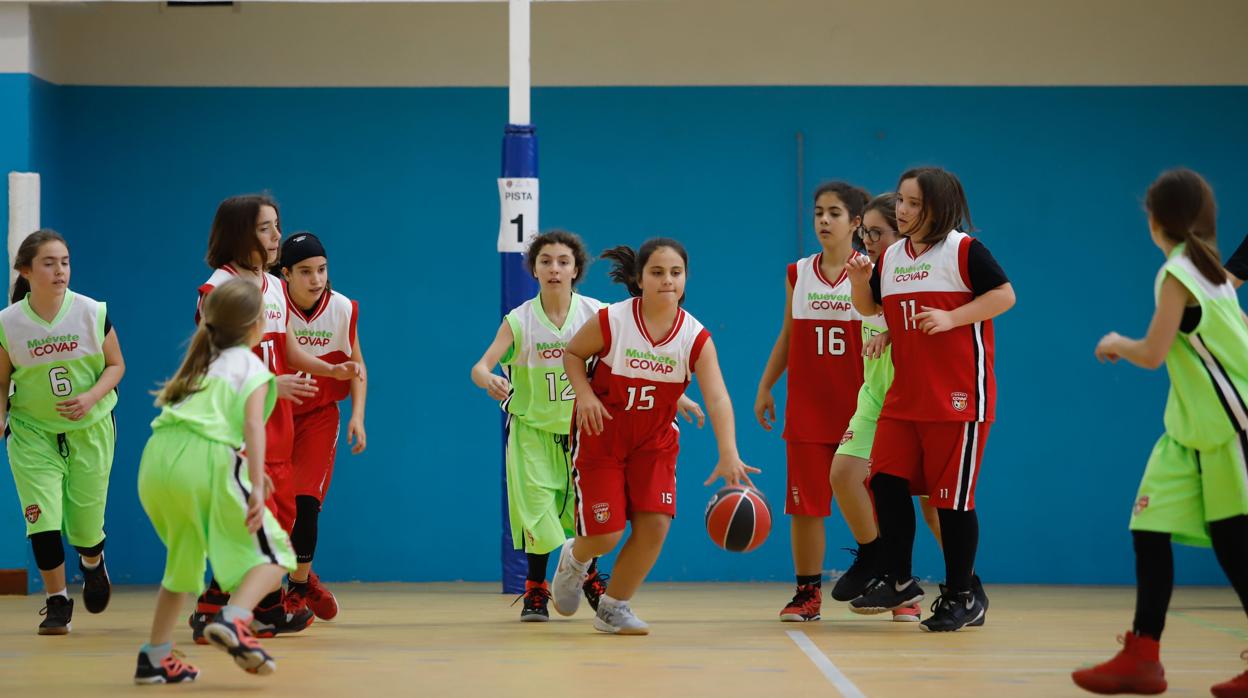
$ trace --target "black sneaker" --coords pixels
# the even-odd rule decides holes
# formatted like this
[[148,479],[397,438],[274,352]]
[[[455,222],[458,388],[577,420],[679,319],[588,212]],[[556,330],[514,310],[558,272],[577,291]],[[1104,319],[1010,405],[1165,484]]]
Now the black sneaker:
[[585,597],[592,609],[596,612],[601,598],[606,592],[610,575],[600,573],[596,567],[593,572],[586,578],[582,585],[582,589]]
[[176,650],[161,660],[160,665],[154,666],[145,652],[139,652],[136,670],[134,678],[135,683],[142,685],[193,682],[199,674],[199,670],[194,666],[184,662],[185,656]]
[[835,601],[848,602],[862,595],[871,585],[878,575],[873,561],[863,554],[861,546],[857,549],[844,548],[855,558],[848,570],[839,578],[830,595]]
[[192,638],[195,644],[204,645],[210,644],[203,633],[205,627],[214,617],[229,601],[230,595],[217,588],[215,584],[208,587],[198,598],[196,608],[189,618],[188,623],[192,631]]
[[544,582],[538,583],[528,581],[526,585],[526,591],[516,600],[524,602],[520,618],[521,622],[545,622],[549,620],[549,612],[548,607],[551,597],[548,585]]
[[295,609],[288,609],[283,601],[269,608],[259,608],[255,609],[251,626],[252,631],[257,638],[271,638],[277,635],[301,632],[313,623],[315,616],[313,611],[305,606]]
[[917,584],[917,578],[912,578],[907,581],[906,585],[899,589],[888,577],[876,581],[865,593],[849,602],[850,610],[855,613],[867,615],[879,614],[915,604],[923,600],[925,591]]
[[84,605],[89,613],[96,614],[100,613],[106,609],[111,597],[111,585],[103,556],[101,555],[99,563],[95,569],[87,569],[79,557],[80,569],[84,577],[83,588],[83,597]]
[[934,632],[954,632],[983,619],[985,608],[973,591],[952,592],[941,584],[941,595],[932,605],[932,616],[920,624],[924,630]]
[[978,575],[973,575],[972,580],[972,591],[983,607],[984,613],[976,620],[967,625],[974,627],[979,627],[984,625],[989,604],[989,600]]
[[73,600],[59,595],[47,597],[45,607],[40,611],[40,615],[46,618],[39,624],[38,635],[65,635],[70,632],[73,606]]

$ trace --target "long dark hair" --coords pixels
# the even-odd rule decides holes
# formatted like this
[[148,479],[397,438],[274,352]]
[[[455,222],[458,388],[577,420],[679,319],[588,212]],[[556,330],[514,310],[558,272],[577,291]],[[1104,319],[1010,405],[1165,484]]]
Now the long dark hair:
[[1189,169],[1179,168],[1164,172],[1150,186],[1146,196],[1145,207],[1166,238],[1175,243],[1185,243],[1185,253],[1202,275],[1215,284],[1222,284],[1227,278],[1217,247],[1216,228],[1216,203],[1212,189],[1201,175]]
[[245,279],[233,278],[215,288],[205,297],[202,307],[202,319],[191,339],[185,358],[174,376],[165,383],[157,393],[156,406],[177,403],[203,388],[201,383],[212,361],[225,350],[245,343],[260,317],[263,306],[262,293],[257,285]]
[[646,240],[637,251],[627,246],[618,246],[601,253],[600,258],[611,260],[612,266],[609,275],[612,281],[625,285],[631,297],[641,297],[640,277],[649,259],[656,250],[663,247],[672,248],[681,258],[688,270],[688,255],[684,245],[675,239],[659,237]]
[[51,229],[40,229],[26,237],[17,250],[13,267],[19,274],[15,280],[11,295],[11,303],[16,303],[22,300],[31,290],[29,280],[20,275],[20,271],[31,267],[42,245],[48,242],[55,241],[62,243],[68,248],[67,242],[60,234]]
[[819,197],[830,193],[836,195],[846,208],[851,219],[858,218],[862,215],[869,199],[870,195],[867,191],[855,185],[842,181],[830,181],[822,184],[814,191],[813,202],[817,204]]
[[902,174],[898,181],[898,189],[904,180],[915,179],[923,195],[923,207],[918,219],[913,222],[913,230],[918,230],[926,223],[931,222],[925,239],[915,241],[931,246],[941,242],[955,229],[964,232],[971,232],[975,230],[962,184],[955,175],[941,168],[933,167],[921,167],[908,170]]
[[586,246],[582,239],[574,233],[559,229],[553,229],[539,235],[532,240],[525,254],[525,263],[532,276],[536,277],[536,260],[543,247],[553,244],[561,244],[566,246],[572,251],[574,263],[577,269],[577,273],[572,282],[574,288],[585,276],[585,272],[591,262]]
[[[277,214],[280,230],[280,210],[273,198],[265,194],[249,194],[227,198],[219,204],[212,224],[206,257],[207,264],[214,270],[229,264],[237,264],[254,271],[265,272],[267,264],[267,252],[256,234],[256,222],[262,207],[271,206]],[[251,262],[257,255],[261,261],[258,267]]]

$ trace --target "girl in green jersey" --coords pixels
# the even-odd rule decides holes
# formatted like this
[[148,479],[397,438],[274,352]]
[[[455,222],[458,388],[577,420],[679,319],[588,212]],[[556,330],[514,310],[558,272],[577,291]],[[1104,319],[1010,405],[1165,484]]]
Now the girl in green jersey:
[[103,558],[105,506],[116,438],[112,411],[117,399],[115,388],[126,371],[118,339],[109,319],[106,304],[69,290],[70,260],[66,241],[53,230],[39,230],[26,238],[17,251],[14,267],[20,274],[14,286],[11,305],[0,312],[0,393],[9,397],[7,404],[0,402],[0,421],[8,414],[5,433],[8,456],[33,552],[48,597],[38,632],[42,635],[64,635],[70,631],[73,603],[68,597],[61,532],[78,552],[84,578],[83,601],[89,613],[103,612],[112,592]]
[[[1166,365],[1171,385],[1164,416],[1165,432],[1155,446],[1141,482],[1130,522],[1136,558],[1137,591],[1134,627],[1121,638],[1125,647],[1108,662],[1073,672],[1074,683],[1091,692],[1155,694],[1164,691],[1167,685],[1159,658],[1159,645],[1173,586],[1174,569],[1171,542],[1214,548],[1217,559],[1248,610],[1248,374],[1248,319],[1242,313],[1233,287],[1220,262],[1216,245],[1216,208],[1211,188],[1197,173],[1182,168],[1163,173],[1148,189],[1146,204],[1151,238],[1167,257],[1155,283],[1156,309],[1145,338],[1133,340],[1112,332],[1101,339],[1094,352],[1101,362],[1123,359],[1148,370]],[[1248,696],[1248,671],[1211,689],[1215,697]]]

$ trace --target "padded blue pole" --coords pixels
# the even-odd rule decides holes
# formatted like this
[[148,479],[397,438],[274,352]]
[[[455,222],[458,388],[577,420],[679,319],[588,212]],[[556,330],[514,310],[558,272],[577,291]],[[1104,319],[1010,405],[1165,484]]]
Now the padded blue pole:
[[[505,228],[500,233],[501,314],[505,315],[513,309],[537,294],[538,284],[524,265],[523,252],[504,251],[501,236],[514,230],[516,247],[524,243],[525,228],[537,226],[535,221],[512,220],[503,221],[504,226],[514,223],[514,228]],[[506,128],[502,146],[501,178],[538,178],[538,144],[534,126],[509,124]],[[527,572],[527,560],[523,552],[513,548],[509,519],[506,486],[505,445],[505,432],[504,428],[504,458],[502,468],[502,496],[501,500],[502,528],[501,540],[502,586],[504,593],[522,593]]]

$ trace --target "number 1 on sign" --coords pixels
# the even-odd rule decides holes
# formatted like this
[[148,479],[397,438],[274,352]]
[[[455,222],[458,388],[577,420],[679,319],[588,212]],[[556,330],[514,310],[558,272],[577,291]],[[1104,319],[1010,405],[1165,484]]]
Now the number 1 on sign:
[[522,212],[508,222],[516,225],[516,231],[517,243],[524,243],[524,227],[523,223],[524,215]]

